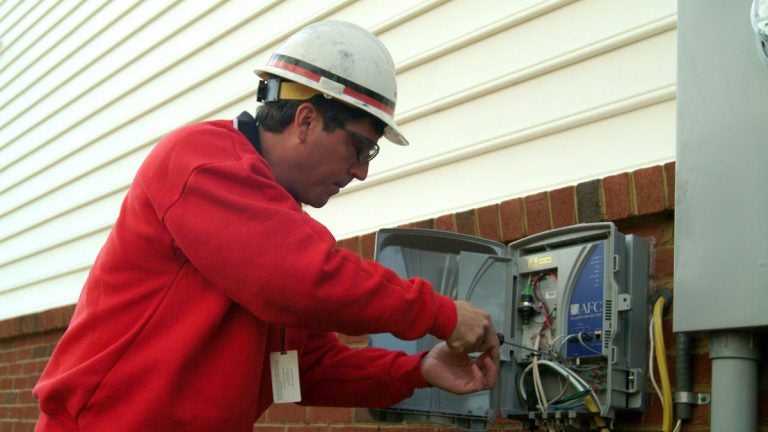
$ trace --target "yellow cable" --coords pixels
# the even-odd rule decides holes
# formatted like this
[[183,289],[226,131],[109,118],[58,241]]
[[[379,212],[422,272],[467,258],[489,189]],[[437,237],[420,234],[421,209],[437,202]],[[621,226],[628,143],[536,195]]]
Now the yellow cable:
[[599,427],[601,432],[609,432],[610,429],[604,419],[599,415],[601,414],[598,406],[593,398],[596,396],[590,395],[591,396],[585,399],[585,405],[590,412],[596,414],[594,418],[594,423]]
[[[659,297],[654,304],[653,317],[654,315],[654,327],[655,353],[657,361],[657,366],[661,381],[663,403],[662,432],[672,432],[673,426],[672,409],[673,405],[670,380],[667,366],[666,353],[663,332],[663,317],[662,317],[665,301],[665,297]],[[653,374],[653,371],[648,372]]]

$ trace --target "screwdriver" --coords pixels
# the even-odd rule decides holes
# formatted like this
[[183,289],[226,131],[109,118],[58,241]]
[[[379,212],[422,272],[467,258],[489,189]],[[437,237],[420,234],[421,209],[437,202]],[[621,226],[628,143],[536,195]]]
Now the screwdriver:
[[501,333],[497,333],[497,336],[499,340],[500,345],[507,344],[516,348],[517,348],[533,352],[538,354],[545,355],[547,354],[543,351],[537,350],[532,348],[521,345],[507,341],[505,341],[505,336]]

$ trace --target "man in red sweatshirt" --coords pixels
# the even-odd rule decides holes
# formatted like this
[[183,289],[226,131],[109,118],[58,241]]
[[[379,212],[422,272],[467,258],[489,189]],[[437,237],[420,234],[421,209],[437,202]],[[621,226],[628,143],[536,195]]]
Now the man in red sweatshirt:
[[[339,247],[327,229],[302,211],[302,203],[319,208],[353,179],[364,180],[382,134],[397,144],[407,144],[393,119],[396,94],[392,59],[381,43],[367,31],[344,22],[322,22],[304,29],[285,42],[260,71],[260,106],[255,119],[245,112],[233,120],[204,122],[179,129],[160,141],[141,166],[124,201],[119,216],[90,273],[70,324],[34,391],[40,403],[39,431],[250,431],[255,421],[272,402],[295,401],[308,405],[385,407],[410,396],[415,388],[433,386],[460,394],[493,387],[498,371],[498,340],[489,315],[476,307],[435,293],[427,280],[403,280],[390,270]],[[353,350],[338,342],[335,333],[358,334],[389,332],[402,339],[415,339],[430,334],[446,341],[420,356],[372,348]]]

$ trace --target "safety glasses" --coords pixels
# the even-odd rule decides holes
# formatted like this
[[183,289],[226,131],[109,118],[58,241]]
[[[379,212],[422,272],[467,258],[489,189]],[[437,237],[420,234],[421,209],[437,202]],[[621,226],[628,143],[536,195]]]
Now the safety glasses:
[[356,151],[357,159],[358,163],[363,164],[367,163],[376,157],[379,151],[379,145],[373,141],[361,134],[352,130],[345,128],[343,128]]

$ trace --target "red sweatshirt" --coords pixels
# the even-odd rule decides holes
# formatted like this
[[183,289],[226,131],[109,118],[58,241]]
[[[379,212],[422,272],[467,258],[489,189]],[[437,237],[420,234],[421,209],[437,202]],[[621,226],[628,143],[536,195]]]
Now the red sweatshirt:
[[403,339],[416,339],[428,333],[445,339],[456,325],[456,310],[451,299],[435,293],[424,279],[402,280],[392,271],[335,245],[335,240],[325,227],[311,218],[274,179],[268,165],[230,121],[215,121],[182,128],[162,140],[143,163],[124,201],[119,216],[88,277],[71,323],[34,390],[42,411],[38,431],[247,431],[272,401],[269,353],[280,350],[280,327],[286,328],[286,348],[298,350],[303,404],[339,406],[388,406],[412,394],[414,388],[427,386],[419,370],[420,356],[375,349],[352,350],[339,343],[332,331],[353,335],[388,331]]

